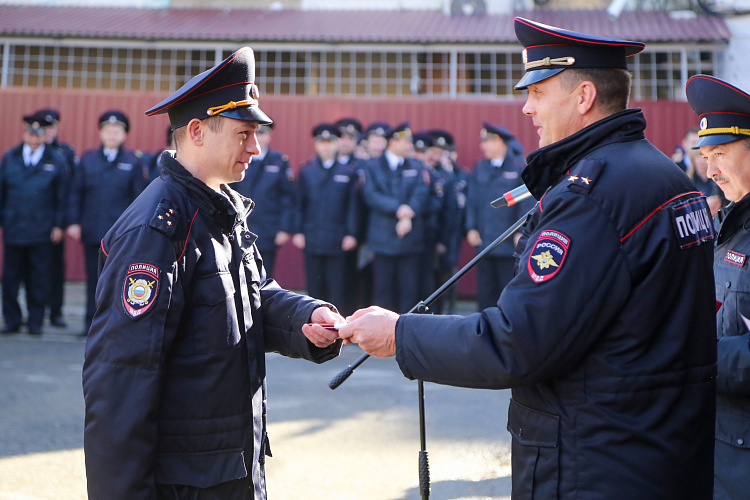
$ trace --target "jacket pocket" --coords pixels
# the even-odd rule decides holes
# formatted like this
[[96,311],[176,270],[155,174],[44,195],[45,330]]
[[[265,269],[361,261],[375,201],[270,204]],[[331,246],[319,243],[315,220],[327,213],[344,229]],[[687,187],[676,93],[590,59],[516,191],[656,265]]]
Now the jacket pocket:
[[240,333],[234,296],[235,290],[232,275],[226,271],[195,279],[190,305],[191,309],[191,317],[186,323],[190,333],[187,337],[193,345],[191,349],[196,353],[213,352],[232,348],[238,345],[240,341]]
[[554,500],[558,498],[559,462],[559,416],[536,410],[522,405],[511,399],[510,403],[507,428],[512,436],[512,495],[514,500]]
[[155,479],[157,484],[177,484],[203,488],[207,488],[221,483],[246,477],[247,473],[244,460],[244,452],[240,449],[233,449],[202,453],[166,454],[156,456]]
[[737,448],[741,448],[750,449],[750,418],[744,416],[722,412],[721,406],[717,406],[716,431],[716,440],[726,443]]

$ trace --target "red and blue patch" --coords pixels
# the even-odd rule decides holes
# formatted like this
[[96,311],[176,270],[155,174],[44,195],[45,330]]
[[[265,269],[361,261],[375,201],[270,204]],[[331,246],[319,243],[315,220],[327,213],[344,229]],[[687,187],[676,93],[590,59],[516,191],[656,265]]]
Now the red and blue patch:
[[533,246],[530,254],[527,267],[530,277],[534,282],[541,283],[552,279],[561,269],[566,257],[570,244],[570,239],[561,232],[552,230],[543,230]]
[[134,263],[129,266],[125,279],[123,289],[123,303],[126,313],[133,318],[139,318],[151,309],[156,300],[159,288],[159,269],[151,264],[143,263]]

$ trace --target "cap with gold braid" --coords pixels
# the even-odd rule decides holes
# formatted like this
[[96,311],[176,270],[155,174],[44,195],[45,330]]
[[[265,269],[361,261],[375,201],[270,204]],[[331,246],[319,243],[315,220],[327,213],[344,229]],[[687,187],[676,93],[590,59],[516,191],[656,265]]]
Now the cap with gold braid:
[[217,115],[244,121],[253,121],[262,124],[271,124],[272,120],[259,108],[259,92],[255,82],[254,52],[248,47],[242,47],[216,66],[194,77],[162,102],[146,111],[146,115],[151,116],[159,114],[168,113],[173,130],[186,125],[194,118],[203,119]]
[[519,17],[514,20],[515,33],[519,41],[525,48],[523,52],[523,61],[526,72],[514,89],[521,90],[532,84],[542,81],[555,75],[568,68],[604,68],[627,69],[626,58],[642,51],[646,45],[641,42],[616,39],[580,33],[543,24]]
[[692,148],[696,149],[705,146],[713,146],[750,138],[750,95],[736,87],[715,77],[704,75],[696,75],[689,79],[686,86],[686,96],[693,110],[700,117],[699,139]]

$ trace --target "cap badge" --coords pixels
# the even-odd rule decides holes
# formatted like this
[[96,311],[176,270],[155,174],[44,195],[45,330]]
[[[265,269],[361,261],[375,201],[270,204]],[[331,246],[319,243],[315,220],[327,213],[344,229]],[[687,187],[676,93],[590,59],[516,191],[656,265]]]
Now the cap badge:
[[705,130],[707,127],[707,119],[708,118],[704,117],[700,120],[700,128],[701,130]]

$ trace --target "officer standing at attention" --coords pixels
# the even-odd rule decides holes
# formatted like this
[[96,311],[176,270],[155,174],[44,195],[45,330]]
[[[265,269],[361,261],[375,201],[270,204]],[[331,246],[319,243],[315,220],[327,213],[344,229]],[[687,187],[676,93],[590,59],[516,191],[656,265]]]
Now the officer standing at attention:
[[[466,221],[467,241],[477,252],[481,252],[523,215],[533,207],[534,201],[530,198],[515,204],[497,209],[489,204],[503,194],[517,187],[522,183],[521,174],[526,165],[522,157],[510,154],[508,144],[515,136],[502,126],[484,123],[480,133],[480,146],[485,158],[477,162],[470,176],[468,204]],[[514,254],[516,243],[521,235],[520,231],[500,245],[477,265],[477,300],[480,311],[495,305],[503,289],[514,276],[515,258]]]
[[112,110],[102,114],[99,119],[99,135],[102,146],[84,152],[81,156],[77,172],[75,174],[69,198],[69,226],[66,231],[70,237],[81,242],[83,246],[86,276],[86,313],[83,334],[85,335],[91,324],[95,307],[95,295],[98,273],[98,261],[101,240],[120,215],[140,193],[145,188],[144,168],[139,157],[132,151],[123,147],[129,131],[129,121],[126,115],[120,111]]
[[354,153],[356,148],[358,139],[362,131],[362,126],[360,122],[353,118],[344,118],[335,122],[335,125],[338,129],[340,133],[338,145],[338,162],[356,168],[358,163],[357,158]]
[[[50,281],[49,308],[49,318],[51,326],[60,327],[66,327],[62,310],[64,299],[65,269],[65,237],[58,242],[53,244],[51,272],[49,277]],[[68,198],[77,162],[75,151],[68,143],[60,142],[58,138],[60,114],[56,109],[46,108],[35,112],[36,115],[45,116],[46,120],[52,124],[44,129],[46,144],[54,149],[66,159],[67,167],[64,174],[65,184],[64,202],[59,208],[67,219]],[[66,219],[64,228],[68,225]]]
[[337,356],[341,345],[335,331],[305,336],[301,330],[307,322],[330,323],[344,320],[330,304],[284,290],[265,276],[262,259],[245,217],[255,204],[226,185],[241,180],[252,156],[260,152],[255,136],[257,126],[271,121],[259,108],[252,50],[245,46],[218,65],[193,78],[173,94],[146,112],[150,116],[167,113],[174,129],[177,151],[162,153],[162,172],[121,216],[102,241],[101,276],[97,292],[97,310],[87,341],[83,373],[86,418],[84,439],[89,500],[182,499],[265,500],[264,458],[271,455],[266,429],[265,351],[322,362]]
[[364,195],[369,211],[367,242],[375,255],[373,265],[375,303],[384,307],[406,312],[417,303],[420,297],[421,262],[424,251],[424,212],[429,202],[430,180],[429,173],[420,162],[409,157],[413,152],[412,135],[407,121],[395,127],[388,132],[387,148],[383,154],[370,160],[367,165]]
[[750,290],[745,284],[750,276],[748,261],[750,248],[750,95],[728,83],[710,76],[698,75],[687,81],[686,94],[688,101],[700,119],[698,138],[693,147],[698,148],[708,164],[707,175],[716,182],[731,203],[720,211],[716,220],[720,223],[714,253],[714,269],[717,311],[716,315],[718,360],[714,476],[714,500],[747,499],[747,473],[750,467],[750,381],[746,375],[750,369]]
[[368,151],[371,159],[376,158],[382,155],[388,144],[388,133],[391,128],[386,122],[381,121],[377,121],[370,124],[364,132],[366,137]]
[[255,207],[248,216],[248,225],[258,237],[256,244],[263,255],[264,265],[268,278],[272,278],[278,248],[284,245],[290,240],[294,227],[295,208],[294,191],[294,174],[289,164],[287,156],[270,148],[273,127],[273,123],[259,125],[256,135],[260,148],[260,153],[253,157],[242,181],[229,185],[243,196],[253,199]]
[[311,295],[336,304],[340,310],[346,314],[353,312],[351,299],[353,282],[352,255],[357,246],[357,223],[359,219],[357,193],[359,178],[354,167],[337,162],[337,149],[340,131],[334,124],[319,124],[312,131],[316,154],[299,171],[296,190],[297,199],[296,232],[292,240],[296,247],[304,250],[307,292]]
[[358,311],[338,333],[376,356],[394,356],[405,377],[451,385],[490,389],[512,388],[507,427],[512,437],[512,498],[640,500],[688,499],[707,500],[712,498],[714,405],[716,377],[715,302],[711,287],[713,230],[707,204],[684,173],[644,138],[645,121],[641,110],[627,108],[631,82],[625,58],[643,50],[644,43],[588,35],[515,18],[516,36],[526,48],[523,55],[526,72],[515,88],[529,90],[523,112],[531,118],[539,136],[539,148],[530,154],[522,181],[539,202],[525,225],[519,244],[517,272],[494,306],[470,316],[400,315],[380,308]]
[[64,235],[64,201],[66,178],[67,160],[53,148],[45,145],[45,128],[52,124],[46,114],[34,114],[22,117],[25,124],[22,144],[6,152],[0,163],[0,219],[4,248],[2,291],[3,314],[5,323],[3,333],[18,333],[23,319],[18,297],[21,281],[25,286],[28,313],[27,326],[29,334],[41,335],[45,309],[49,299],[53,244],[60,242]]

